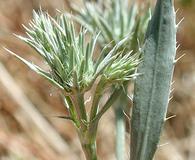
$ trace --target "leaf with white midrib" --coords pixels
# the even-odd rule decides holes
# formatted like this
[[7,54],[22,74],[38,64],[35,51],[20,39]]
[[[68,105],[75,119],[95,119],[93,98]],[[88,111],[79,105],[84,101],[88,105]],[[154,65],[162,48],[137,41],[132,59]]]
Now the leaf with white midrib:
[[170,83],[171,82],[174,64],[173,63],[175,55],[176,38],[176,34],[175,15],[172,2],[169,0],[158,0],[157,2],[155,11],[152,19],[148,27],[148,30],[146,36],[145,45],[143,51],[143,62],[138,68],[138,73],[144,73],[137,78],[135,86],[134,103],[132,117],[131,150],[131,160],[152,160],[158,144],[161,130],[164,120],[167,109],[168,101],[169,97]]

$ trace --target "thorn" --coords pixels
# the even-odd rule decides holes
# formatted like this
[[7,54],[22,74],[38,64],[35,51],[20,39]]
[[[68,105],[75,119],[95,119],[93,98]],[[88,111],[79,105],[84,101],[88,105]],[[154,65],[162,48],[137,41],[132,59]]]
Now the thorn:
[[166,118],[165,119],[166,122],[168,120],[176,117],[176,115],[171,115],[173,116],[170,116]]
[[176,24],[176,28],[178,28],[179,25],[183,22],[184,18],[184,17]]
[[176,15],[180,9],[178,8],[175,12]]
[[173,96],[171,96],[168,101],[169,103],[173,98]]
[[131,118],[123,109],[123,114],[124,114],[130,122]]
[[176,50],[178,50],[179,49],[181,45],[179,43],[178,46],[177,45]]
[[132,101],[133,101],[133,95],[128,95],[127,93],[127,97]]
[[161,144],[156,147],[162,147],[170,144],[169,143],[168,141],[167,143]]
[[170,91],[170,94],[174,92],[173,91],[176,89],[172,88]]
[[185,53],[180,56],[180,57],[175,60],[174,61],[173,63],[175,64],[182,58],[186,55]]
[[0,44],[0,48],[6,50],[5,48],[6,48],[4,45]]
[[58,9],[56,9],[57,12],[61,14],[62,12]]
[[175,83],[175,81],[173,81],[172,80],[171,85],[174,85]]
[[2,46],[3,49],[13,56],[18,57],[18,55],[4,46]]

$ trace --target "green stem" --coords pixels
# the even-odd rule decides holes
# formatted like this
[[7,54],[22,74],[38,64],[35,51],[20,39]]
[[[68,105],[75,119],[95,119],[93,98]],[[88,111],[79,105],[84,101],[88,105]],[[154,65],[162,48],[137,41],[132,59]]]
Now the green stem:
[[111,106],[121,94],[122,92],[122,88],[114,90],[112,94],[109,99],[108,99],[106,103],[98,113],[94,119],[92,120],[94,121],[98,121],[102,116]]
[[96,146],[96,136],[97,126],[92,124],[91,123],[92,130],[90,130],[90,126],[86,131],[87,132],[83,132],[83,130],[82,129],[78,129],[78,133],[79,137],[83,152],[84,152],[86,159],[87,160],[97,160],[98,158],[97,159]]
[[114,108],[115,113],[116,129],[116,154],[117,160],[125,160],[125,119],[124,115],[123,110],[125,110],[127,106],[127,95],[126,95],[128,83],[124,83],[124,89],[116,102]]
[[81,128],[83,132],[85,132],[87,128],[87,125],[86,126],[85,122],[87,123],[87,116],[85,107],[84,102],[84,95],[81,93],[78,92],[76,93],[75,94],[71,96],[71,100],[75,107],[76,112],[79,123],[79,125]]
[[69,114],[71,118],[72,118],[76,126],[79,127],[79,124],[77,115],[73,104],[70,97],[68,96],[64,96],[64,101],[66,106],[68,106],[69,110]]
[[98,106],[100,99],[102,96],[102,91],[104,90],[105,84],[106,83],[100,82],[99,82],[96,87],[95,93],[92,104],[90,115],[90,120],[93,120],[96,115],[98,111]]
[[80,140],[81,145],[86,158],[86,160],[97,160],[96,147],[96,137],[97,127],[98,121],[97,123],[91,122],[88,125],[88,120],[84,103],[84,96],[83,94],[79,92],[75,92],[75,93],[72,97],[71,95],[71,100],[75,107],[76,112],[77,116],[77,120],[79,123],[78,127],[77,129]]
[[96,148],[96,143],[90,143],[88,144],[82,144],[82,148],[84,152],[86,159],[87,160],[97,160],[98,158],[97,159]]
[[119,106],[119,104],[116,108],[115,106],[115,114],[116,118],[115,116],[116,124],[116,154],[117,160],[125,160],[125,121],[123,111],[123,106]]

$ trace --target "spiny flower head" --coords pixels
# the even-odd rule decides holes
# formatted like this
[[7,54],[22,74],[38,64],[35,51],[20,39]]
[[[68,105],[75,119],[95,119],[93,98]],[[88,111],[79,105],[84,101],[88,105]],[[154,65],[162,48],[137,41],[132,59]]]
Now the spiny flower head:
[[75,90],[84,91],[90,89],[93,84],[98,77],[102,77],[100,83],[104,83],[108,85],[126,81],[131,79],[135,75],[134,72],[140,60],[136,53],[134,56],[130,53],[123,53],[126,51],[121,51],[121,46],[127,44],[131,36],[126,37],[121,40],[108,52],[108,45],[103,48],[98,58],[94,59],[96,41],[97,41],[99,34],[89,35],[85,29],[81,29],[79,33],[76,32],[73,22],[69,19],[63,14],[56,17],[55,19],[49,16],[48,14],[41,11],[37,14],[34,10],[33,15],[33,20],[29,23],[29,27],[25,27],[26,31],[27,37],[17,36],[28,44],[36,50],[39,55],[43,58],[50,68],[49,71],[45,71],[35,64],[31,63],[19,56],[10,51],[9,52],[13,54],[27,65],[33,70],[39,74],[43,76],[63,90],[68,94]]

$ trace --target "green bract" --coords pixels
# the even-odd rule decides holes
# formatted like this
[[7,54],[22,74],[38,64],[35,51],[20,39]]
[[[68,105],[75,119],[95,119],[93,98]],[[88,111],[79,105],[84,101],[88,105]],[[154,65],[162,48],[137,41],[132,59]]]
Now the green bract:
[[[87,31],[82,28],[78,34],[76,33],[73,22],[68,19],[65,15],[60,15],[55,19],[51,17],[47,14],[40,11],[40,13],[33,12],[34,18],[29,24],[29,28],[25,27],[28,38],[17,36],[27,43],[37,51],[37,53],[41,55],[49,66],[50,68],[49,72],[43,70],[34,64],[31,63],[16,55],[15,55],[26,64],[33,70],[45,77],[52,82],[62,89],[68,94],[75,90],[84,91],[89,90],[97,77],[101,76],[106,78],[101,78],[102,82],[99,83],[104,83],[109,85],[113,83],[126,81],[131,79],[134,75],[134,71],[139,62],[139,56],[135,55],[128,54],[124,54],[124,51],[120,51],[121,46],[126,44],[131,37],[129,35],[120,41],[108,52],[107,51],[108,46],[105,46],[100,55],[97,59],[94,59],[95,47],[97,39],[100,34],[94,35],[88,35]],[[87,36],[89,39],[87,42]]]

